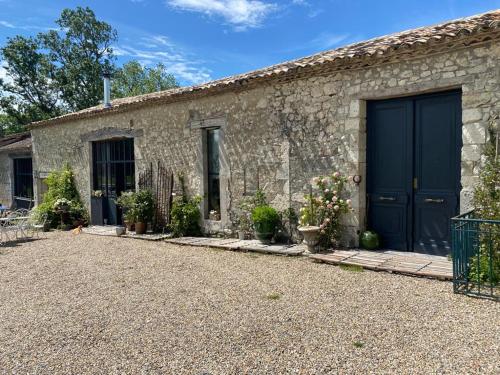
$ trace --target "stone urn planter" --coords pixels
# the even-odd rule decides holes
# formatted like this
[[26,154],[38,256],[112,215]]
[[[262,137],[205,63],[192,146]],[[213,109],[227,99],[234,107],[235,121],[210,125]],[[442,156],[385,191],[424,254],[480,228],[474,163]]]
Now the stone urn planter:
[[115,228],[115,230],[116,236],[120,236],[125,234],[126,232],[126,228],[122,226],[119,226]]
[[317,253],[316,247],[319,241],[319,239],[320,227],[316,226],[301,226],[303,227],[298,227],[299,232],[302,233],[302,234],[304,238],[304,242],[307,246],[310,253]]

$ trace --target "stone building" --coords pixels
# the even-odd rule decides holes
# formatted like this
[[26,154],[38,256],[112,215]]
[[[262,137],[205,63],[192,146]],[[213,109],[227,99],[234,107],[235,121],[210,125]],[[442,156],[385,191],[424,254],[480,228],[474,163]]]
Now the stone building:
[[33,179],[32,168],[31,141],[30,132],[11,135],[0,139],[0,205],[4,207],[28,208],[33,206]]
[[[138,173],[157,160],[185,175],[189,193],[203,195],[204,226],[212,231],[232,229],[239,202],[258,187],[264,190],[273,206],[280,210],[299,208],[313,176],[330,174],[334,171],[361,176],[361,183],[348,187],[355,211],[346,219],[346,243],[355,246],[358,231],[368,226],[380,232],[390,248],[443,252],[449,247],[449,218],[470,208],[471,192],[478,176],[483,148],[487,140],[489,126],[496,126],[500,109],[500,10],[377,38],[247,73],[199,85],[112,101],[109,107],[101,105],[31,125],[36,199],[40,200],[39,188],[45,174],[68,162],[74,169],[81,196],[89,207],[92,190],[101,187],[116,193],[137,182]],[[221,221],[208,221],[208,211],[216,207],[221,213]],[[112,173],[115,185],[110,186],[106,179]]]

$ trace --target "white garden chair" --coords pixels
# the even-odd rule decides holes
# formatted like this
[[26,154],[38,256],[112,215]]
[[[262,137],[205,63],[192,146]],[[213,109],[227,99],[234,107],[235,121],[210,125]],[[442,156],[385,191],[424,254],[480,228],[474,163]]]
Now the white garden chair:
[[31,215],[27,222],[27,232],[29,237],[32,238],[36,235],[37,238],[41,237],[40,236],[40,232],[44,232],[45,225],[48,219],[48,215],[47,213],[43,213],[38,217],[32,214]]
[[14,227],[17,227],[16,236],[17,239],[24,239],[28,237],[29,228],[30,224],[29,224],[31,213],[28,209],[18,209],[13,213],[12,218],[12,223]]
[[9,242],[18,238],[19,227],[18,226],[19,222],[17,219],[17,212],[12,212],[8,216],[1,219],[0,223],[1,239],[1,243]]

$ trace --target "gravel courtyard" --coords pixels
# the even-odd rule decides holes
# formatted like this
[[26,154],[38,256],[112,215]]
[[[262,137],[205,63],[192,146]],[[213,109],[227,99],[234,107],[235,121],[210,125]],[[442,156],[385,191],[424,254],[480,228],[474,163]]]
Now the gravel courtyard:
[[373,272],[356,272],[299,258],[282,257],[177,246],[164,243],[56,232],[36,241],[0,248],[0,373],[61,374],[225,374],[422,373],[500,373],[500,304],[456,295],[451,292],[451,283]]

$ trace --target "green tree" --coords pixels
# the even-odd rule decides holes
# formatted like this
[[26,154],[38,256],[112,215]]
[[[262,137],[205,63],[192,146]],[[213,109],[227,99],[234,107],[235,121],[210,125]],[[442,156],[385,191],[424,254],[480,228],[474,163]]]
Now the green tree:
[[5,114],[19,125],[23,125],[56,116],[69,111],[75,111],[97,105],[102,97],[102,72],[115,70],[113,53],[111,45],[117,38],[116,31],[107,23],[97,20],[92,9],[79,7],[75,9],[65,9],[57,21],[58,29],[39,34],[35,37],[16,36],[8,39],[6,44],[0,50],[0,57],[5,63],[6,74],[9,80],[0,81],[0,112]]
[[61,98],[70,111],[76,111],[99,104],[102,97],[102,72],[111,72],[114,68],[114,58],[111,46],[117,39],[117,32],[107,23],[96,19],[94,12],[89,8],[78,7],[74,10],[65,8],[56,22],[60,30],[51,30],[46,33],[39,34],[42,47],[49,51],[48,55],[55,68],[54,77],[61,91]]
[[0,113],[0,137],[2,137],[7,135],[21,132],[24,130],[22,125],[19,125],[19,123],[9,115]]
[[6,74],[9,80],[0,80],[0,110],[9,117],[11,121],[22,125],[32,121],[45,119],[60,114],[57,102],[59,98],[58,93],[54,86],[54,67],[47,55],[40,51],[40,43],[37,38],[18,36],[8,39],[7,44],[0,51],[1,57],[6,63]]
[[97,105],[102,100],[102,72],[114,73],[113,97],[122,97],[136,95],[179,87],[173,75],[167,73],[165,66],[161,64],[151,68],[143,67],[136,61],[132,61],[118,69],[115,64],[115,59],[111,45],[117,41],[117,32],[107,23],[96,19],[94,12],[89,8],[78,7],[74,9],[64,9],[56,22],[58,29],[39,34],[34,37],[15,36],[8,39],[5,45],[0,48],[0,59],[4,63],[7,79],[0,79],[0,132],[6,134],[23,130],[24,125]]
[[138,61],[131,61],[127,63],[114,74],[112,88],[112,97],[116,98],[120,98],[144,94],[152,92],[160,91],[178,87],[178,83],[173,75],[167,72],[165,65],[160,63],[151,68],[142,66]]

